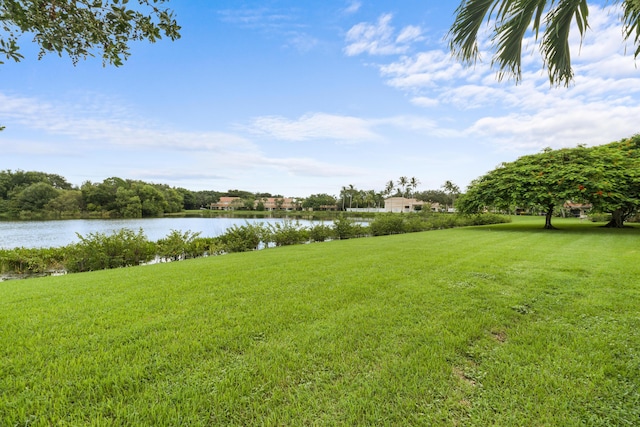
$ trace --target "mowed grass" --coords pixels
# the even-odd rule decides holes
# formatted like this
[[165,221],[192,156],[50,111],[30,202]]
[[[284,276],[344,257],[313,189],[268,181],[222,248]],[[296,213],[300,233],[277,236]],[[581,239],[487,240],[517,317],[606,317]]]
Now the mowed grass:
[[230,425],[449,425],[506,426],[639,425],[640,416],[640,229],[611,230],[572,220],[555,220],[560,230],[544,231],[539,217],[503,225],[448,230],[286,247],[175,263],[0,283],[0,426],[99,425],[209,426]]

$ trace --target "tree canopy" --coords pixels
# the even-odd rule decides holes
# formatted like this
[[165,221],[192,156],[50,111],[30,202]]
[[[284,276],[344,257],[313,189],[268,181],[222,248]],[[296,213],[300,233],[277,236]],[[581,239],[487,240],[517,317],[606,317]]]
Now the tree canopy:
[[18,62],[24,57],[20,52],[19,39],[24,34],[32,35],[34,40],[40,47],[39,58],[49,52],[68,55],[74,63],[89,56],[94,56],[94,51],[99,51],[104,64],[121,65],[130,54],[129,42],[133,40],[147,40],[153,43],[165,36],[173,40],[180,38],[179,27],[171,10],[162,6],[168,0],[138,0],[132,5],[126,0],[0,0],[0,28],[5,33],[0,35],[0,55]]
[[[456,11],[456,16],[448,34],[449,44],[453,54],[464,63],[475,63],[479,56],[478,42],[479,32],[485,19],[493,24],[493,35],[491,40],[495,52],[492,63],[498,66],[499,80],[506,76],[520,80],[522,71],[521,64],[523,38],[529,34],[531,27],[535,38],[539,41],[541,54],[551,82],[556,85],[568,85],[573,79],[569,43],[570,30],[574,24],[583,38],[588,26],[588,2],[584,0],[463,0]],[[635,57],[640,56],[640,0],[615,0],[612,2],[621,4],[621,19],[623,26],[623,40],[633,39],[635,47]]]
[[608,227],[622,227],[625,220],[636,211],[640,205],[640,134],[631,138],[609,144],[588,148],[583,146],[556,150],[546,149],[542,153],[520,157],[514,162],[503,163],[495,169],[472,182],[467,191],[460,199],[457,207],[460,211],[468,213],[479,212],[489,208],[510,211],[516,208],[529,209],[539,209],[546,213],[545,228],[552,228],[551,219],[555,209],[570,201],[590,204],[595,212],[611,213],[612,217]]

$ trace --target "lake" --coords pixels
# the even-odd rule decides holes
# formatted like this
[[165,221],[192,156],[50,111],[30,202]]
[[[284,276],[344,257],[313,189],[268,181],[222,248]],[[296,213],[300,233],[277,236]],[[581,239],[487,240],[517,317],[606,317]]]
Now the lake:
[[[226,229],[235,225],[241,226],[247,223],[271,223],[287,221],[282,218],[215,218],[186,217],[182,218],[111,219],[86,219],[39,221],[0,221],[0,249],[10,249],[18,247],[32,248],[43,247],[61,247],[79,241],[76,232],[84,237],[91,233],[101,233],[110,234],[126,227],[136,232],[142,228],[144,233],[150,241],[156,241],[167,236],[171,230],[201,232],[201,237],[213,237],[223,234]],[[309,226],[313,222],[306,220],[299,220],[300,226]]]

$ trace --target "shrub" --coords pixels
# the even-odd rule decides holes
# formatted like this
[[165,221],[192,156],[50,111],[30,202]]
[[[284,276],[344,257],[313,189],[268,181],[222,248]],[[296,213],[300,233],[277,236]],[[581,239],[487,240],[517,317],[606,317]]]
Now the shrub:
[[349,219],[342,215],[335,220],[333,224],[333,228],[334,234],[337,239],[347,239],[352,238],[357,236],[357,230],[354,221]]
[[0,273],[12,273],[23,274],[44,273],[48,271],[63,269],[63,263],[65,255],[63,248],[16,248],[7,250],[7,249],[0,250]]
[[376,216],[369,226],[371,234],[375,236],[398,234],[405,232],[404,219],[402,215],[391,213],[387,213]]
[[137,233],[125,228],[108,235],[104,233],[91,233],[84,237],[77,233],[80,242],[66,247],[67,258],[65,264],[67,271],[72,272],[90,271],[136,265],[149,261],[155,257],[156,253],[155,243],[149,242],[141,229]]
[[177,260],[201,256],[204,254],[205,250],[195,239],[201,234],[200,232],[194,233],[190,231],[182,232],[175,230],[171,230],[170,234],[157,242],[157,255],[162,258],[173,260]]
[[307,229],[300,226],[299,222],[285,221],[284,222],[272,223],[268,225],[272,242],[277,246],[282,246],[299,244],[307,242],[309,239],[309,234]]
[[226,230],[227,231],[218,238],[222,246],[223,251],[228,253],[237,252],[244,252],[258,249],[265,235],[265,226],[247,223],[241,226],[234,225]]
[[333,237],[333,230],[330,226],[322,224],[317,224],[319,225],[315,225],[309,229],[309,238],[314,242],[323,242]]

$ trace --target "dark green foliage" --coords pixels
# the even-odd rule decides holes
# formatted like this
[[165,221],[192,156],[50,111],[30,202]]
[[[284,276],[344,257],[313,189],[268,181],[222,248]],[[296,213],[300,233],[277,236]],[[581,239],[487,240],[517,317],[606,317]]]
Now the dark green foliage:
[[201,233],[199,232],[195,233],[190,231],[183,232],[176,230],[171,230],[170,234],[156,243],[157,249],[157,254],[159,257],[171,260],[179,260],[203,255],[205,251],[205,245],[200,242],[195,242]]
[[309,232],[305,227],[301,227],[298,222],[284,221],[285,222],[271,223],[268,225],[270,240],[272,242],[277,246],[285,246],[306,243],[309,239]]
[[67,255],[66,268],[70,272],[91,271],[137,265],[152,260],[156,254],[156,248],[154,244],[148,241],[141,228],[137,233],[129,229],[122,229],[109,235],[102,233],[89,233],[86,237],[76,234],[81,242],[67,246],[66,251]]
[[405,225],[404,216],[392,213],[387,213],[376,216],[374,220],[369,225],[370,230],[372,235],[375,236],[398,234],[405,232],[404,223]]
[[43,209],[46,204],[57,197],[59,193],[53,186],[45,182],[37,182],[39,183],[32,184],[22,190],[13,197],[11,203],[12,209],[18,212],[21,211],[37,211]]
[[234,225],[226,230],[226,232],[221,236],[219,238],[223,250],[230,253],[235,252],[245,252],[255,250],[259,248],[260,244],[263,240],[263,235],[265,231],[263,226],[251,224],[248,223],[241,226]]
[[547,149],[538,154],[523,156],[513,162],[505,163],[474,181],[456,205],[459,211],[467,213],[481,212],[487,209],[512,212],[517,208],[546,212],[546,228],[552,228],[551,219],[554,211],[569,201],[592,204],[594,212],[612,213],[611,226],[622,227],[624,221],[640,207],[640,134],[628,139],[590,148],[579,146],[575,148],[555,150]]
[[358,230],[354,221],[348,218],[341,214],[334,222],[333,226],[334,236],[338,239],[342,240],[356,237]]
[[16,248],[14,249],[0,249],[0,273],[33,274],[56,270],[64,270],[65,248]]
[[309,237],[311,241],[316,242],[323,242],[333,237],[333,230],[330,226],[323,224],[318,224],[309,228]]
[[303,200],[302,207],[306,209],[310,209],[315,211],[319,210],[336,209],[336,199],[332,196],[323,192],[322,194],[313,194]]

